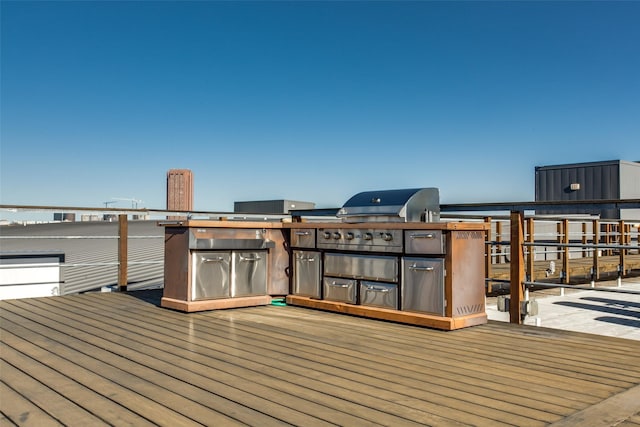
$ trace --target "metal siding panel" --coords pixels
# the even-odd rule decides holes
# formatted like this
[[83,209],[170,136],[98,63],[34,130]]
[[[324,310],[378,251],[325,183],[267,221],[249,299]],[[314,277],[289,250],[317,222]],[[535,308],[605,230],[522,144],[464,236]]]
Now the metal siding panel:
[[597,180],[596,180],[594,175],[595,175],[593,170],[585,170],[584,185],[584,189],[583,198],[588,199],[587,195],[591,192],[592,192]]
[[577,172],[576,183],[580,184],[580,190],[574,191],[574,200],[578,200],[582,199],[584,194],[585,194],[586,184],[586,177],[588,174],[588,170],[585,168],[580,168]]
[[570,170],[566,168],[560,170],[560,177],[559,182],[556,183],[555,192],[556,190],[558,197],[555,199],[560,200],[566,200],[566,195],[565,188],[568,184],[570,177]]
[[636,198],[640,198],[640,163],[633,163],[623,162],[620,166],[620,189],[619,198],[623,199]]
[[543,170],[541,170],[537,173],[539,173],[539,180],[540,184],[539,191],[539,200],[544,201],[548,200],[549,199],[548,190],[547,190],[549,185],[548,182],[548,172]]
[[609,195],[613,184],[613,175],[611,167],[603,167],[604,179],[600,188],[600,192],[598,195],[599,198],[606,198],[607,195]]
[[537,166],[535,169],[535,174],[534,178],[535,184],[535,189],[534,200],[537,201],[541,200],[542,192],[541,193],[542,185],[542,181],[543,173]]
[[621,184],[620,177],[621,172],[620,169],[620,164],[611,167],[611,174],[612,172],[611,179],[612,177],[611,187],[608,189],[607,198],[611,199],[616,198],[620,198],[620,188]]
[[553,176],[554,180],[552,189],[553,193],[553,197],[552,200],[562,200],[562,193],[561,189],[564,178],[564,174],[565,170],[561,169],[554,171]]

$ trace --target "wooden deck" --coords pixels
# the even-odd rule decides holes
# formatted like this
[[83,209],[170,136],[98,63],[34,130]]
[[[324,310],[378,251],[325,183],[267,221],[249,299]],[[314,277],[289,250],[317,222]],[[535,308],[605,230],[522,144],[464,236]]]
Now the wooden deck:
[[89,426],[106,425],[252,425],[434,426],[478,425],[495,426],[592,425],[640,426],[640,342],[503,323],[494,323],[448,332],[296,307],[267,306],[184,314],[159,307],[160,292],[141,291],[128,293],[91,294],[1,302],[0,425],[46,426],[51,425]]

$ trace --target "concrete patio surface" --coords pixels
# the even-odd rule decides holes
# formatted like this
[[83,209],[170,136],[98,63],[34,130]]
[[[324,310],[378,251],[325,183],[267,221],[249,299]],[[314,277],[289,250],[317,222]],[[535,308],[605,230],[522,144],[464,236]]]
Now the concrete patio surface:
[[[527,316],[524,323],[528,325],[534,325],[542,327],[595,334],[636,340],[640,340],[640,295],[596,290],[582,290],[564,289],[564,296],[559,288],[530,293],[530,299],[535,299],[538,304],[538,316]],[[627,289],[640,291],[640,278],[624,278],[619,288],[616,281],[597,283],[597,289]],[[497,311],[496,298],[487,298],[487,313],[490,320],[509,322],[509,313]]]

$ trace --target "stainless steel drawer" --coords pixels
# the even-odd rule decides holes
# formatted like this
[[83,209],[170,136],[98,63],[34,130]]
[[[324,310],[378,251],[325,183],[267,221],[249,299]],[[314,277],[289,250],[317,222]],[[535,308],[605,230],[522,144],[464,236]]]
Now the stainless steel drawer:
[[316,248],[316,229],[291,229],[291,247],[308,248]]
[[340,278],[325,277],[323,283],[323,289],[324,293],[323,299],[333,301],[344,302],[352,304],[356,304],[356,293],[357,281]]
[[398,282],[398,258],[386,256],[360,255],[352,255],[325,253],[324,272],[325,276],[345,277],[359,279],[384,281],[389,282]]
[[293,287],[293,295],[306,296],[317,299],[321,298],[321,279],[320,279],[322,268],[321,253],[313,251],[293,251],[293,266],[294,270]]
[[410,254],[444,254],[445,250],[443,234],[441,230],[407,230],[404,235],[405,241],[405,253]]
[[398,309],[398,286],[395,284],[383,283],[379,282],[361,281],[360,284],[360,304],[366,306],[372,306],[393,309]]
[[444,281],[445,274],[444,265],[444,259],[430,258],[418,258],[404,257],[402,260],[402,269],[403,275],[401,297],[402,304],[401,309],[404,311],[408,311],[428,313],[443,316],[445,315],[445,304]]

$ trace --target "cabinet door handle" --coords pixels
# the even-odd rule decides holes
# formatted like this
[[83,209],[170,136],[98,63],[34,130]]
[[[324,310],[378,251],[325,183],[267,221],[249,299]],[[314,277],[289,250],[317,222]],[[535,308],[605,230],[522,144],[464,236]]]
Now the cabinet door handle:
[[207,258],[203,260],[203,262],[208,263],[219,262],[223,262],[224,260],[224,258],[222,257],[219,257],[215,258]]
[[249,257],[239,256],[239,260],[242,261],[253,262],[261,260],[261,257],[258,256],[254,257]]
[[419,233],[415,234],[411,234],[410,237],[414,239],[422,238],[429,239],[433,239],[437,236],[435,234],[431,233]]
[[377,288],[373,286],[367,286],[366,289],[368,291],[378,292],[383,293],[387,293],[391,291],[387,288]]
[[311,232],[307,231],[297,231],[296,230],[295,235],[302,236],[307,236],[311,235]]
[[414,264],[409,267],[410,270],[414,271],[418,271],[431,272],[435,270],[435,268],[433,267],[421,267]]
[[334,287],[345,288],[347,288],[351,285],[347,284],[341,284],[334,281],[327,283],[327,284]]

